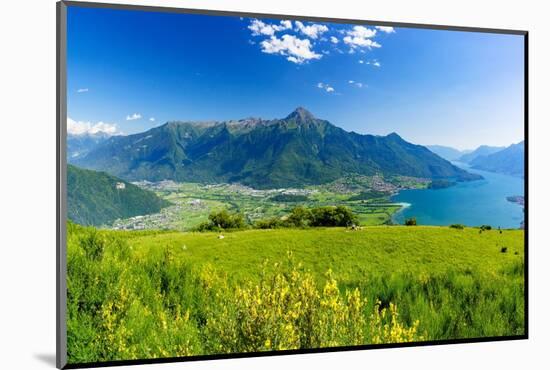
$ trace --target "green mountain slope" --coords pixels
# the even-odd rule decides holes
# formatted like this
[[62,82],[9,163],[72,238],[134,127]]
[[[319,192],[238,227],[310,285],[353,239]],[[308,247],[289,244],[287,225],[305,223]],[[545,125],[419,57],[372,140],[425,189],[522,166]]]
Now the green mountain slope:
[[107,174],[79,168],[68,164],[67,182],[68,204],[68,218],[72,221],[84,225],[103,225],[111,222],[118,218],[124,218],[159,212],[161,208],[166,207],[169,203],[151,192]]
[[311,185],[329,182],[352,173],[367,175],[378,173],[429,178],[453,178],[459,181],[480,178],[456,167],[422,146],[409,143],[394,133],[387,136],[362,135],[352,132],[347,132],[325,120],[318,119],[303,108],[298,108],[284,119],[266,120],[257,119],[217,122],[171,122],[143,133],[122,137],[113,137],[83,157],[75,161],[79,166],[104,171],[128,180],[144,180],[157,181],[167,179],[198,182],[237,182],[257,188],[268,188]]
[[472,167],[478,169],[494,172],[502,173],[515,176],[524,176],[524,143],[523,141],[519,143],[511,145],[507,148],[487,156],[482,156],[477,158],[471,162]]

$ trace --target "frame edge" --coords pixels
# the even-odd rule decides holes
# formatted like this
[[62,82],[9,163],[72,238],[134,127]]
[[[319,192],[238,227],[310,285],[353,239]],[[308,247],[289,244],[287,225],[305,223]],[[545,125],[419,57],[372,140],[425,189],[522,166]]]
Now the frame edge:
[[[364,20],[340,18],[328,18],[316,16],[262,13],[194,8],[121,4],[67,0],[61,0],[56,3],[56,90],[56,141],[56,177],[57,181],[56,194],[57,199],[56,212],[57,235],[56,262],[56,367],[60,369],[71,368],[86,368],[199,361],[304,354],[329,353],[375,349],[416,347],[455,344],[468,344],[529,339],[529,260],[528,256],[529,246],[528,240],[529,232],[529,160],[529,128],[529,97],[528,82],[529,72],[529,30],[483,28],[472,26],[462,26],[422,24],[401,22]],[[520,335],[429,341],[423,342],[376,345],[363,345],[348,347],[332,347],[311,349],[268,352],[247,352],[224,355],[209,355],[199,356],[107,361],[88,363],[67,363],[67,344],[66,307],[67,300],[66,267],[66,240],[67,202],[66,162],[67,78],[67,10],[69,6],[89,8],[99,8],[125,10],[167,12],[220,16],[232,16],[261,17],[277,19],[287,19],[352,24],[389,25],[397,27],[518,35],[524,36],[524,101],[525,181],[524,247],[525,269],[524,281],[525,285],[525,302],[524,333]]]
[[66,104],[66,54],[67,44],[66,40],[67,32],[67,5],[61,1],[56,3],[56,177],[57,181],[56,188],[57,203],[56,208],[56,248],[56,367],[62,370],[67,364],[67,337],[66,314],[66,224],[66,154],[66,117],[67,113]]
[[277,13],[267,13],[239,11],[198,8],[190,8],[159,5],[133,5],[129,3],[118,3],[98,2],[75,0],[61,0],[68,6],[72,6],[86,8],[101,8],[117,10],[145,11],[154,12],[177,13],[218,16],[249,17],[279,19],[284,19],[299,20],[309,22],[313,21],[334,23],[380,26],[386,26],[452,31],[492,33],[518,35],[524,35],[528,33],[528,30],[492,28],[471,26],[464,26],[437,24],[414,23],[395,21],[382,21],[363,19],[337,18],[306,15],[293,15]]

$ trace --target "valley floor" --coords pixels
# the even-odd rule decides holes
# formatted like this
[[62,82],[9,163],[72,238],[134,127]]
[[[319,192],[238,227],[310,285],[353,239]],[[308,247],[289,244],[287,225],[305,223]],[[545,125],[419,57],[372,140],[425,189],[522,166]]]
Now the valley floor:
[[357,176],[340,179],[329,184],[312,186],[298,189],[293,188],[260,190],[236,184],[224,184],[208,185],[193,183],[177,183],[172,181],[150,182],[142,182],[134,183],[145,189],[153,191],[158,195],[173,204],[158,213],[117,220],[109,228],[128,230],[167,229],[183,231],[192,229],[207,219],[211,212],[225,209],[243,214],[248,222],[252,223],[257,220],[287,214],[296,206],[317,207],[329,205],[341,205],[349,207],[358,217],[361,225],[381,225],[391,223],[392,215],[401,209],[401,204],[390,202],[390,196],[401,189],[425,188],[428,184],[428,180],[419,178],[400,177],[385,179],[381,176]]

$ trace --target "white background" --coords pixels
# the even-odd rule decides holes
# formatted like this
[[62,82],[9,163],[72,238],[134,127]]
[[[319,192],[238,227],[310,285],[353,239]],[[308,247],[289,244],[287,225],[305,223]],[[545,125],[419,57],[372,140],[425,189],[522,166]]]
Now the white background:
[[[55,355],[55,139],[55,0],[12,0],[2,2],[0,14],[0,164],[0,297],[0,369],[53,368]],[[322,0],[204,0],[200,1],[154,0],[145,1],[130,0],[135,4],[172,6],[359,19],[498,28],[526,29],[530,31],[530,151],[530,258],[529,263],[530,275],[530,340],[522,341],[472,344],[290,356],[142,366],[131,369],[256,369],[341,368],[474,369],[478,368],[495,369],[549,368],[550,333],[549,280],[550,260],[549,227],[549,139],[549,49],[550,41],[548,11],[543,8],[544,1],[471,0],[398,0],[374,1]]]

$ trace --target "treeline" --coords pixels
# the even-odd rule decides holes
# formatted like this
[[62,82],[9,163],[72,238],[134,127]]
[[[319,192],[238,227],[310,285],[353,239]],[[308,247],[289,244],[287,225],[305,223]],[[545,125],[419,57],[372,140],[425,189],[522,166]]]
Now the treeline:
[[[290,228],[327,227],[349,227],[354,228],[359,225],[359,220],[357,215],[347,206],[326,206],[309,208],[304,206],[296,206],[287,214],[281,217],[277,216],[258,220],[251,222],[247,221],[242,213],[235,212],[231,212],[225,209],[220,211],[214,211],[208,216],[208,220],[195,227],[193,231],[205,232],[206,231],[221,231],[225,230],[234,231],[246,229],[267,229]],[[418,224],[416,217],[405,218],[403,225],[408,226],[417,226]],[[493,228],[489,225],[479,225],[480,232],[489,231]],[[466,226],[462,224],[452,224],[448,227],[463,230]],[[498,229],[502,234],[502,229]]]
[[309,208],[303,206],[299,206],[292,209],[290,213],[281,217],[274,217],[258,220],[252,223],[247,223],[243,215],[239,213],[233,213],[225,210],[213,212],[209,215],[208,220],[200,224],[196,227],[196,231],[207,231],[238,230],[247,228],[264,229],[289,228],[324,227],[350,227],[358,224],[358,218],[349,207],[343,206],[328,206]]

